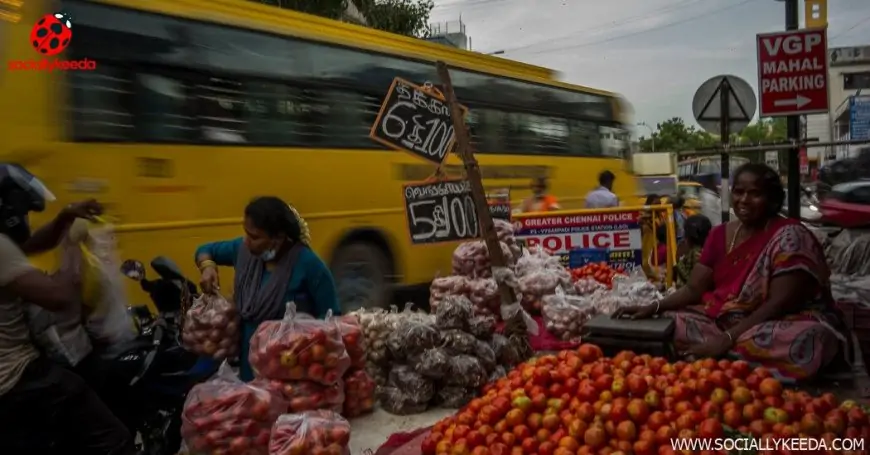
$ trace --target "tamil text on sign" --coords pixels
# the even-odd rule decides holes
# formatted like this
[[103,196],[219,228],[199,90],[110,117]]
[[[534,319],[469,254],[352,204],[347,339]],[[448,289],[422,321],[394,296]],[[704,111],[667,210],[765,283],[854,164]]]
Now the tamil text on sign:
[[405,210],[412,244],[425,244],[477,238],[480,233],[479,222],[472,197],[469,180],[447,180],[409,184],[404,186],[404,196]]
[[642,236],[640,222],[641,214],[639,210],[614,211],[599,213],[586,211],[574,213],[563,213],[558,215],[524,216],[514,221],[516,237],[523,240],[528,247],[539,246],[561,257],[567,265],[571,250],[586,250],[593,249],[606,250],[609,263],[631,270],[635,265],[639,266],[641,262]]
[[827,37],[825,29],[805,29],[792,31],[757,35],[759,90],[759,115],[763,117],[805,114],[827,112],[829,108],[828,93]]
[[[393,148],[406,151],[417,157],[437,165],[442,163],[454,146],[455,134],[447,104],[443,96],[430,86],[419,86],[397,77],[390,87],[370,132],[370,137],[376,141]],[[463,106],[463,112],[467,112]]]

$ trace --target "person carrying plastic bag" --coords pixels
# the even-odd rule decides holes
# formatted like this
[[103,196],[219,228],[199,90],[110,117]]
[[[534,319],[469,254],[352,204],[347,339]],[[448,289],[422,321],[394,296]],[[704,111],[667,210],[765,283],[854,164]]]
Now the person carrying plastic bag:
[[20,166],[0,163],[0,322],[0,413],[0,453],[7,455],[52,453],[60,447],[67,452],[85,455],[109,454],[132,455],[135,451],[130,433],[79,376],[40,354],[33,344],[25,315],[26,303],[35,304],[49,311],[62,311],[76,304],[79,275],[73,267],[49,275],[31,265],[25,255],[34,255],[55,248],[76,218],[96,216],[102,211],[100,205],[93,200],[68,206],[53,220],[34,232],[29,228],[29,212],[45,210],[46,203],[56,199],[35,177]]

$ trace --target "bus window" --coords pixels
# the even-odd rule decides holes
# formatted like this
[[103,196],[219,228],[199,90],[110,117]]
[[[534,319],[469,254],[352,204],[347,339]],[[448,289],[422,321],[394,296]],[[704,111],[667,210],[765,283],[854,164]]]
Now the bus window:
[[595,123],[575,120],[571,120],[569,123],[571,154],[575,156],[602,156],[602,146],[600,136],[599,127]]
[[68,72],[72,96],[71,127],[73,137],[78,140],[123,141],[128,140],[133,131],[134,123],[129,111],[130,97],[132,90],[131,83],[124,71],[112,67],[101,63],[95,71],[72,71]]

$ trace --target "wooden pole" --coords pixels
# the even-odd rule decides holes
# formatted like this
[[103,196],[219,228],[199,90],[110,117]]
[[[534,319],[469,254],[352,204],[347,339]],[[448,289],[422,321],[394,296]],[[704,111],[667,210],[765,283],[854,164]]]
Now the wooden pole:
[[[470,185],[472,196],[480,223],[483,238],[486,244],[493,268],[508,266],[499,242],[492,218],[490,214],[479,166],[470,145],[470,136],[466,127],[463,114],[453,88],[448,66],[440,60],[436,64],[438,74],[442,85],[442,92],[446,99],[450,111],[456,139],[456,152],[462,159]],[[513,289],[505,283],[498,282],[502,306],[517,303],[517,296]]]

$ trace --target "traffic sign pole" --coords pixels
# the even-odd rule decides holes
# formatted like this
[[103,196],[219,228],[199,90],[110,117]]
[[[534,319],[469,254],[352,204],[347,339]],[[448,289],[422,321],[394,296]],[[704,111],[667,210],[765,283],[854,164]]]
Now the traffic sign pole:
[[[731,85],[725,77],[720,84],[720,142],[726,150],[730,140],[730,102],[732,94]],[[720,155],[720,195],[721,217],[722,223],[730,222],[730,157],[726,152]]]
[[[801,181],[800,167],[799,148],[796,147],[789,150],[787,158],[787,185],[788,189],[787,200],[789,217],[800,220],[800,209]],[[799,0],[785,0],[785,22],[786,30],[797,30],[799,27]],[[800,136],[800,115],[792,115],[787,117],[787,135],[788,139],[796,142],[802,139]]]
[[747,82],[737,77],[728,75],[721,75],[709,79],[700,86],[693,97],[693,113],[697,122],[706,132],[719,135],[722,151],[720,155],[720,198],[722,223],[730,220],[730,185],[731,175],[729,150],[730,144],[730,135],[739,133],[749,124],[755,114],[756,98],[752,88]]

